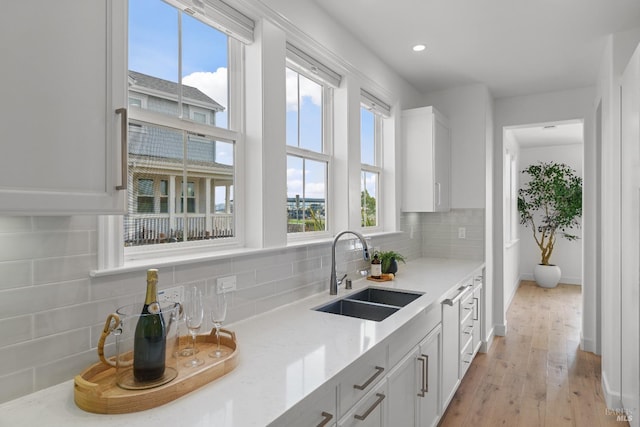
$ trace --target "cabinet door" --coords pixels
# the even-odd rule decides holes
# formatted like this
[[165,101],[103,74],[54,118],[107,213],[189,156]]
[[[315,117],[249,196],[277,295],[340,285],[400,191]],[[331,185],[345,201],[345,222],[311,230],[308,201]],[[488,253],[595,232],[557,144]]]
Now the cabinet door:
[[402,209],[406,212],[423,212],[446,211],[450,210],[450,165],[451,161],[449,128],[445,117],[434,108],[430,106],[406,110],[402,111],[403,153],[403,196]]
[[438,328],[430,333],[420,345],[419,354],[421,364],[420,369],[420,392],[418,395],[418,423],[419,427],[435,426],[439,420],[441,412],[439,403],[441,398],[440,393],[441,339],[442,337],[441,328]]
[[420,356],[418,346],[403,359],[398,364],[391,372],[388,377],[388,425],[393,426],[406,426],[408,427],[416,425],[417,405],[417,398],[422,389],[424,376],[423,373],[424,359]]
[[473,296],[474,305],[473,322],[473,340],[474,356],[478,351],[482,343],[481,332],[481,328],[482,308],[483,304],[482,289],[483,289],[482,282],[482,276],[480,276],[475,278],[476,282],[474,289]]
[[435,122],[434,129],[434,187],[434,211],[450,211],[450,165],[451,161],[450,146],[450,131],[442,116],[435,114],[434,117]]
[[126,125],[123,117],[115,112],[117,108],[126,107],[126,2],[122,0],[57,0],[30,2],[4,2],[0,17],[0,50],[3,54],[2,79],[0,83],[0,124],[3,152],[0,158],[0,213],[25,214],[125,213],[125,191],[115,189],[120,182],[121,126]]
[[459,329],[460,325],[459,316],[459,309],[460,311],[459,300],[450,305],[442,303],[442,398],[441,407],[443,412],[453,396],[458,386],[459,380]]
[[[342,418],[338,424],[339,427],[382,427],[387,425],[385,421],[387,390],[387,382],[383,381],[368,393]],[[400,426],[401,424],[392,423],[391,426]]]

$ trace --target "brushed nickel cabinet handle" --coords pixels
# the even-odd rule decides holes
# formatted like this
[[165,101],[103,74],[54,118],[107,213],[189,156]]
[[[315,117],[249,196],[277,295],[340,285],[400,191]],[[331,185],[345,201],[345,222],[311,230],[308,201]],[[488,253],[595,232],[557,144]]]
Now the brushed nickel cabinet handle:
[[318,427],[323,427],[329,423],[333,418],[333,415],[325,411],[324,410],[321,414],[324,418],[324,419],[321,423],[316,426]]
[[421,362],[422,366],[421,385],[420,391],[417,395],[420,397],[425,397],[425,376],[426,378],[425,372],[427,369],[427,360],[425,359],[425,355],[423,355],[416,358]]
[[126,108],[119,108],[115,110],[116,114],[121,114],[121,185],[116,186],[116,190],[127,190],[128,174],[127,158],[128,150],[128,116]]
[[473,319],[474,320],[476,321],[479,320],[479,298],[474,297],[473,299],[474,301],[475,313]]
[[361,421],[365,420],[376,407],[384,400],[386,396],[385,395],[380,393],[375,393],[378,398],[373,404],[365,413],[361,415],[356,414],[355,413],[354,418]]
[[376,373],[363,384],[361,385],[354,384],[353,388],[360,390],[364,390],[380,375],[381,375],[384,370],[384,368],[376,365],[375,370],[376,368]]
[[429,391],[429,377],[428,373],[429,373],[428,367],[429,359],[429,355],[422,354],[422,355],[425,359],[425,363],[424,380],[425,384],[424,393],[428,393]]

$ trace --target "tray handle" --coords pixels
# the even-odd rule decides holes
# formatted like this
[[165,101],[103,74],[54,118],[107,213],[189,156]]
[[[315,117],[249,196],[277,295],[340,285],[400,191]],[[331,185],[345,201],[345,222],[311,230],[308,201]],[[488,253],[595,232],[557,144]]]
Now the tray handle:
[[[220,330],[220,334],[224,334],[228,335],[231,340],[235,343],[236,343],[236,337],[235,332],[222,328]],[[210,334],[213,337],[217,336],[216,335],[216,330],[217,329],[213,328]]]
[[102,332],[99,340],[97,350],[99,358],[103,363],[107,365],[116,368],[116,363],[112,360],[107,359],[104,354],[104,346],[106,338],[120,325],[120,319],[118,315],[112,312],[107,318]]

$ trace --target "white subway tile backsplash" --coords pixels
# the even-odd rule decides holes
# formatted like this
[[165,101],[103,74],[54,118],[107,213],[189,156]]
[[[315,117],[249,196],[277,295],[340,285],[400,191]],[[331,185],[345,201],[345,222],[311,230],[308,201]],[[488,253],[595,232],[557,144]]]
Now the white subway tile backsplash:
[[87,367],[99,361],[97,350],[93,349],[81,352],[68,357],[54,360],[49,363],[35,368],[35,389],[41,389],[54,385],[74,377],[80,373],[77,366],[83,366]]
[[0,262],[0,290],[30,285],[32,284],[32,261],[28,260],[26,261],[20,261]]
[[232,264],[230,259],[226,259],[222,260],[208,261],[207,262],[179,265],[174,268],[174,284],[179,284],[205,278],[220,276],[225,276],[231,274],[231,266]]
[[4,319],[16,316],[30,314],[53,309],[77,304],[88,301],[89,285],[89,280],[75,281],[45,285],[25,287],[0,292],[0,319]]
[[4,345],[9,345],[29,340],[32,338],[32,315],[26,315],[2,320],[0,320],[0,342]]
[[32,217],[14,216],[0,216],[0,233],[11,233],[31,231],[32,227]]
[[[97,361],[96,346],[108,314],[125,305],[143,300],[146,283],[145,271],[139,271],[96,278],[89,278],[89,272],[97,263],[97,217],[0,217],[0,360],[11,361],[0,366],[0,402],[71,378],[89,365]],[[215,261],[198,262],[159,269],[159,290],[182,284],[200,283],[205,292],[216,284],[216,278],[236,275],[237,290],[229,294],[228,324],[254,316],[320,292],[328,292],[331,257],[331,242],[303,245]],[[441,256],[483,256],[483,210],[455,210],[450,213],[424,214],[402,214],[400,222],[405,233],[370,238],[371,244],[386,250],[396,250],[411,259],[436,252]],[[348,272],[353,279],[359,278],[359,270],[370,267],[362,258],[362,249],[355,239],[345,236],[337,245],[337,273]],[[461,245],[452,238],[460,222],[467,228],[467,240]],[[108,339],[107,349],[114,347],[112,339]]]
[[120,298],[118,299],[104,300],[75,305],[74,306],[55,309],[34,314],[34,337],[42,337],[83,327],[90,327],[96,325],[103,325],[109,313],[113,313],[122,306],[134,303],[130,298]]
[[43,258],[85,254],[89,253],[89,243],[88,232],[84,231],[54,232],[49,232],[29,233],[0,233],[0,261],[6,261]]
[[62,334],[58,334],[0,348],[0,358],[3,362],[0,366],[0,376],[7,375],[20,371],[51,363],[56,360],[78,354],[83,352],[89,350],[89,328],[70,331]]
[[24,370],[15,372],[5,376],[0,376],[0,402],[11,400],[35,391],[34,386],[34,369],[26,369]]
[[33,261],[34,284],[41,284],[66,281],[77,279],[88,278],[88,272],[95,268],[95,255],[82,255],[53,258],[37,259]]

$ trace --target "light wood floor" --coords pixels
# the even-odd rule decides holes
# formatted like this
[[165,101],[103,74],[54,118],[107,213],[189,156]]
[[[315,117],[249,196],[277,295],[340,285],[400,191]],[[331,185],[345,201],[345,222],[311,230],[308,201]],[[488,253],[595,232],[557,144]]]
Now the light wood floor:
[[479,353],[474,360],[441,421],[439,426],[541,426],[552,427],[571,426],[582,427],[613,426],[620,427],[627,426],[627,422],[617,422],[615,414],[607,414],[601,387],[600,357],[579,349],[581,313],[580,286],[560,285],[554,289],[542,289],[533,282],[523,280],[507,313],[507,336],[495,338],[492,346],[487,354]]

